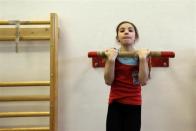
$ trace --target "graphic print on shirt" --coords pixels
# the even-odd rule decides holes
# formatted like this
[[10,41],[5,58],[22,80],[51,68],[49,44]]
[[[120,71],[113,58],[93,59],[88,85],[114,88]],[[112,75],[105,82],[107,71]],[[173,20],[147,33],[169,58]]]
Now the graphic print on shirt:
[[121,63],[127,65],[133,66],[133,67],[131,72],[133,72],[129,75],[131,75],[133,85],[139,85],[140,83],[139,84],[138,73],[139,73],[137,68],[135,67],[134,66],[137,66],[139,62],[138,63],[138,58],[123,57],[118,57],[118,59],[120,62]]
[[132,75],[133,85],[137,85],[141,83],[139,81],[138,74],[139,72],[136,70],[132,72]]

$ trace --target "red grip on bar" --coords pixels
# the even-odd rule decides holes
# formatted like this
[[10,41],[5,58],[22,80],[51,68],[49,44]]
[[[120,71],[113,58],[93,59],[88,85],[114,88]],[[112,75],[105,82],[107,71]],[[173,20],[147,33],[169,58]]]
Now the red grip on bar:
[[88,57],[98,57],[98,55],[97,51],[90,51],[92,52],[88,52]]
[[175,57],[175,53],[171,51],[161,51],[161,57],[167,57],[174,58]]

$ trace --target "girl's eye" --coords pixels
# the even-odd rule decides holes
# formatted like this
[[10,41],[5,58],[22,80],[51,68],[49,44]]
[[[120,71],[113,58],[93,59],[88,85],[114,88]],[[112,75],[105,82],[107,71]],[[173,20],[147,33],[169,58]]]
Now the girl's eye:
[[124,29],[121,29],[120,32],[124,32]]
[[133,32],[132,28],[131,30],[130,28],[129,32]]

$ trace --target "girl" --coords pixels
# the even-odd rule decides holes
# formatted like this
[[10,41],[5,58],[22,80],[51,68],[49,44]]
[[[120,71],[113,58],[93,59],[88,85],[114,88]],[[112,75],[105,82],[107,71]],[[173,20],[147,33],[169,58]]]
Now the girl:
[[[136,26],[132,23],[128,21],[123,21],[117,26],[116,31],[117,35],[116,36],[117,41],[120,43],[120,49],[114,49],[114,48],[106,50],[105,53],[107,57],[105,65],[104,75],[105,83],[111,86],[107,118],[106,127],[106,131],[140,131],[141,125],[141,86],[146,84],[149,77],[149,71],[148,62],[147,58],[150,52],[151,51],[143,49],[141,50],[136,50],[134,47],[135,42],[139,39],[139,35]],[[136,52],[139,57],[135,58],[117,57],[118,52],[123,52],[121,51]]]

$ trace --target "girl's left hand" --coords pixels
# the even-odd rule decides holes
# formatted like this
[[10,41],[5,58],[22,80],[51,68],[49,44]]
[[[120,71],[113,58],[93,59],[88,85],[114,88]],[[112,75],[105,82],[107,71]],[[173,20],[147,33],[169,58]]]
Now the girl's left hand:
[[150,52],[150,50],[148,49],[141,49],[137,51],[137,53],[139,57],[139,59],[145,59],[149,56]]

